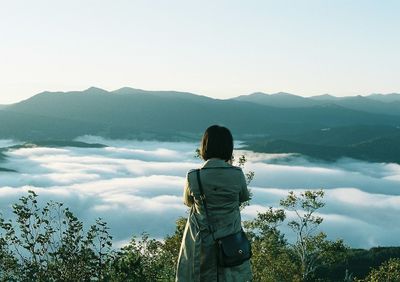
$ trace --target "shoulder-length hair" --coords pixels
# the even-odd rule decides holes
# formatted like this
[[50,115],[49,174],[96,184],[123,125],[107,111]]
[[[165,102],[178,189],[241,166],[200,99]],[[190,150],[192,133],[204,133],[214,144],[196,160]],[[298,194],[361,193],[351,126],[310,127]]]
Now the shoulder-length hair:
[[221,126],[215,125],[211,125],[213,126],[208,127],[205,132],[202,138],[200,149],[200,154],[204,161],[213,158],[218,158],[223,160],[228,161],[232,159],[233,147],[233,138],[231,133],[228,128]]

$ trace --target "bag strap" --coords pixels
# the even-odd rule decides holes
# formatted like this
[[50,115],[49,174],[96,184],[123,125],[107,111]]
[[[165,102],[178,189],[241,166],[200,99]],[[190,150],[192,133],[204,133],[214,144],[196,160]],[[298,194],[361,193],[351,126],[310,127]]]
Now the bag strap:
[[215,241],[214,233],[213,232],[211,226],[209,222],[209,217],[210,219],[208,212],[207,204],[206,200],[206,196],[205,196],[202,184],[200,177],[200,170],[199,168],[196,172],[197,176],[197,180],[200,192],[200,199],[201,199],[204,206],[204,207],[206,214],[207,224],[209,231],[212,236],[213,240]]

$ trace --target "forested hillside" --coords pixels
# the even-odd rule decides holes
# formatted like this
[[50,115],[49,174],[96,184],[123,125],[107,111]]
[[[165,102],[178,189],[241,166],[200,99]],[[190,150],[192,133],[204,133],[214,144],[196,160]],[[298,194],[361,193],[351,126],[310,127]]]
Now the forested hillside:
[[325,95],[318,97],[305,98],[285,93],[270,95],[259,93],[226,100],[215,99],[190,93],[170,91],[148,91],[130,88],[124,88],[111,92],[92,87],[84,91],[64,92],[44,92],[18,103],[10,105],[0,110],[0,138],[8,138],[31,142],[41,142],[45,140],[62,140],[69,141],[81,135],[96,135],[109,138],[146,140],[197,141],[203,130],[211,124],[223,124],[231,129],[236,139],[247,141],[249,149],[262,152],[279,153],[298,153],[325,160],[333,160],[343,157],[348,157],[380,162],[400,162],[400,154],[398,144],[400,133],[400,115],[397,111],[400,95],[392,94],[387,97],[383,95],[373,95],[366,97],[355,97],[339,98]]

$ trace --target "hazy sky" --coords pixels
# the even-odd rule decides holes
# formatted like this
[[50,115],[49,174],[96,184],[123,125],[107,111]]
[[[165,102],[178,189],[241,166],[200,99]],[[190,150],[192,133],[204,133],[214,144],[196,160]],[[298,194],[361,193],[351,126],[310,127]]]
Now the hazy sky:
[[0,1],[0,104],[15,102],[45,90],[56,91],[82,90],[91,86],[95,86],[111,90],[126,86],[151,90],[172,90],[187,91],[219,98],[226,98],[258,91],[270,93],[283,91],[305,96],[328,93],[339,96],[362,94],[400,92],[400,35],[400,1],[339,0],[269,1],[191,1],[185,0],[151,1],[115,0],[111,1],[91,0],[62,0]]

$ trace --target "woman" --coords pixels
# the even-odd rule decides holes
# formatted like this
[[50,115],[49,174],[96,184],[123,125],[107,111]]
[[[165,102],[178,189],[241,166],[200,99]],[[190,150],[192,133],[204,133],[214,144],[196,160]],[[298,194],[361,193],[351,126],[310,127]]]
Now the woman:
[[[200,171],[201,182],[207,203],[208,219],[201,200],[197,176],[197,170],[188,171],[184,196],[184,203],[191,208],[182,241],[178,262],[176,281],[183,282],[193,282],[202,281],[209,282],[216,281],[220,282],[251,281],[252,277],[249,259],[239,266],[229,267],[220,267],[217,263],[217,256],[214,238],[221,238],[239,232],[241,228],[240,203],[249,200],[249,194],[243,172],[239,167],[232,166],[233,138],[228,128],[214,125],[206,129],[201,142],[200,155],[205,161]],[[208,223],[209,223],[214,234],[210,234]]]

